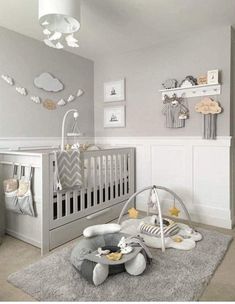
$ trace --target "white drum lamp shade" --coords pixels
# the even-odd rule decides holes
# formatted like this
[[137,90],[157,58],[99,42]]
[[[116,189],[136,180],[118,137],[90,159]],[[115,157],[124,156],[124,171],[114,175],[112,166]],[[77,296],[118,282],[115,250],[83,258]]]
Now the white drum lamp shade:
[[64,34],[71,34],[79,30],[80,26],[80,0],[39,0],[39,22],[41,26],[47,29],[52,32],[58,32]]

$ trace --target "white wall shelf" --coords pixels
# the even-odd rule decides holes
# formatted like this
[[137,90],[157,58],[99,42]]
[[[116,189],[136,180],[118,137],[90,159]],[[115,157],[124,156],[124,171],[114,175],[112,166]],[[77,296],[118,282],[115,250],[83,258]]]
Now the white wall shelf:
[[207,96],[216,95],[220,95],[221,93],[221,85],[219,84],[209,84],[205,85],[197,85],[190,87],[186,87],[182,88],[180,87],[171,89],[167,89],[159,90],[160,93],[161,91],[162,96],[162,100],[164,100],[164,96],[167,95],[168,97],[172,97],[174,93],[175,95],[176,93],[177,97],[182,97],[186,98],[193,97]]

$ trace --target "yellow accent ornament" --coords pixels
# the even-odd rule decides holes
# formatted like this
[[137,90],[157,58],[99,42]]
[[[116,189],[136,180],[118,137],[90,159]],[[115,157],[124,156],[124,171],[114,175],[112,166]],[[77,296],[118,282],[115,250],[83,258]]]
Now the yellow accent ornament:
[[117,261],[121,259],[123,254],[120,252],[113,252],[105,256],[110,260]]
[[139,213],[134,207],[128,210],[128,214],[130,218],[134,219],[138,218]]
[[180,236],[176,235],[177,236],[173,236],[172,239],[174,242],[179,243],[183,241],[183,240]]
[[177,218],[180,212],[180,210],[178,208],[174,207],[170,208],[169,211],[171,216],[176,216]]

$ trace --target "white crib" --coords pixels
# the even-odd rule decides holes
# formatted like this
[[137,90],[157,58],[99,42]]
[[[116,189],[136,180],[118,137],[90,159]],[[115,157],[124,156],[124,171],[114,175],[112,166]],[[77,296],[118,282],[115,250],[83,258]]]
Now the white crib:
[[[54,192],[53,185],[55,161],[53,151],[49,150],[15,151],[0,152],[1,176],[1,186],[3,180],[11,177],[12,163],[26,167],[27,174],[27,168],[31,165],[34,169],[34,175],[32,188],[37,216],[36,218],[24,215],[20,215],[6,210],[6,221],[5,223],[6,233],[41,248],[42,254],[77,237],[82,234],[83,229],[88,226],[100,223],[105,223],[117,218],[125,202],[135,191],[135,148],[115,148],[93,151],[81,152],[82,161],[84,168],[84,186],[80,189],[72,189],[69,191],[64,191]],[[4,194],[1,190],[1,203],[4,204]]]

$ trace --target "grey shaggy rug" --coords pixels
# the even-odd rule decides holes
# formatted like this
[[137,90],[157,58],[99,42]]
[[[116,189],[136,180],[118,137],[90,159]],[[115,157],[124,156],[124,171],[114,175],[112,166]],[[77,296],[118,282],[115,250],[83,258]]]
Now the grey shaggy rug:
[[95,287],[84,280],[70,263],[70,254],[73,246],[67,247],[52,254],[18,272],[14,273],[9,276],[8,281],[36,299],[42,301],[187,301],[198,300],[224,256],[232,239],[232,237],[217,232],[200,229],[199,230],[203,235],[203,240],[197,243],[196,248],[190,251],[182,251],[168,248],[164,254],[159,250],[153,250],[154,259],[152,263],[141,276],[135,277],[131,276],[125,272],[123,273],[111,276],[99,287]]

